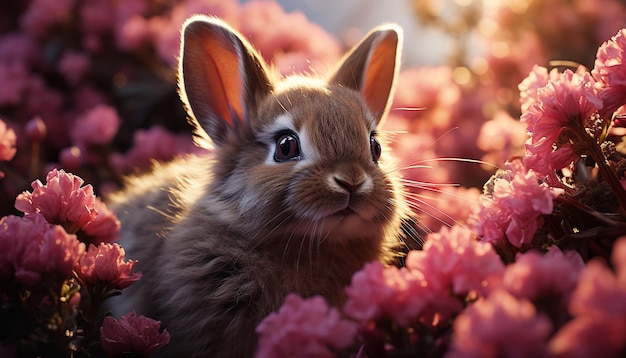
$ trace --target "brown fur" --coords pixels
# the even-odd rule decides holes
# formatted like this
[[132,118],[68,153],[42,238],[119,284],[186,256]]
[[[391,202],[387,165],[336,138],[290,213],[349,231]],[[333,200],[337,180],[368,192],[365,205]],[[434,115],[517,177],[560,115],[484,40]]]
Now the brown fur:
[[[287,293],[296,292],[303,296],[322,295],[339,308],[345,300],[344,287],[349,284],[352,274],[368,261],[379,260],[388,263],[394,259],[399,243],[401,220],[408,212],[395,171],[388,167],[386,152],[378,163],[374,162],[370,150],[370,136],[387,111],[397,69],[400,30],[389,25],[372,32],[339,66],[328,82],[307,78],[299,78],[276,82],[259,56],[236,32],[219,20],[195,16],[184,27],[180,69],[181,95],[197,125],[199,136],[207,134],[216,145],[211,157],[190,156],[162,166],[157,165],[151,174],[129,180],[126,190],[112,198],[111,204],[122,222],[122,242],[129,258],[137,258],[144,277],[126,291],[113,309],[119,314],[134,310],[163,321],[171,335],[171,342],[161,354],[187,356],[247,357],[253,355],[256,340],[255,327],[264,316],[278,309]],[[272,163],[272,153],[277,134],[286,129],[294,130],[300,137],[302,154],[301,160]],[[341,188],[337,180],[360,188],[351,192]],[[351,215],[332,215],[348,206],[353,211]]]

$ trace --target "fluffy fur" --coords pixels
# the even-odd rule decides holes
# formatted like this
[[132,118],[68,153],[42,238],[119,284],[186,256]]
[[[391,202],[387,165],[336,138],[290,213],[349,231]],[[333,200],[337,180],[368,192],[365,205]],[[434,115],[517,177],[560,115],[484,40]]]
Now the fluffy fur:
[[[371,139],[388,109],[398,66],[401,31],[390,24],[375,29],[345,57],[328,79],[292,78],[276,82],[263,61],[241,35],[220,20],[197,16],[187,21],[183,29],[179,74],[181,95],[200,135],[208,135],[215,146],[210,157],[189,156],[165,165],[157,165],[150,174],[128,180],[127,189],[111,199],[110,204],[122,222],[122,242],[129,258],[139,259],[138,269],[144,273],[143,279],[126,290],[113,309],[118,315],[133,310],[162,321],[171,333],[171,342],[162,353],[166,355],[228,357],[244,357],[253,355],[256,342],[255,327],[264,316],[278,309],[287,293],[296,292],[303,296],[321,294],[338,307],[345,301],[344,289],[353,274],[367,261],[378,260],[389,263],[396,257],[401,231],[401,221],[408,212],[397,174],[389,165],[388,152],[376,159],[376,142]],[[297,141],[300,155],[288,160],[277,160],[278,139],[286,133]]]

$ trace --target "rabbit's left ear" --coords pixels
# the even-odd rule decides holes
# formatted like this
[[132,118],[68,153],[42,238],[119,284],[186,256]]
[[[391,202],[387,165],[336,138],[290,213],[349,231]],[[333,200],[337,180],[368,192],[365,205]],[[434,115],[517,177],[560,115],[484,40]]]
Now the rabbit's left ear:
[[271,93],[271,85],[268,74],[267,66],[261,57],[244,38],[244,37],[223,21],[216,18],[197,15],[187,20],[183,27],[179,67],[179,84],[181,98],[199,125],[211,138],[216,145],[221,146],[231,134],[236,133],[239,127],[247,125],[250,118],[249,114],[255,112],[259,101]]
[[371,113],[379,123],[387,111],[392,99],[395,82],[400,66],[400,56],[402,44],[402,29],[396,24],[385,24],[374,29],[357,45],[348,53],[328,82],[337,85],[353,89],[361,93]]

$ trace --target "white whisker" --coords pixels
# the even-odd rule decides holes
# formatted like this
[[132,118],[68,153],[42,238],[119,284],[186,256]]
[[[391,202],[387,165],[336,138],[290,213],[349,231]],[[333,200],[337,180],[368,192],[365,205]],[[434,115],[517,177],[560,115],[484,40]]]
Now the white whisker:
[[397,107],[389,109],[389,112],[394,111],[404,111],[408,112],[423,111],[427,109],[427,107]]
[[[407,187],[412,187],[426,191],[439,194],[448,196],[457,199],[463,200],[469,203],[475,204],[479,203],[477,201],[456,193],[444,190],[439,190],[439,188],[460,188],[460,185],[456,184],[435,184],[429,185],[429,183],[425,183],[428,185],[419,185],[411,186],[410,184],[406,184]],[[428,199],[435,200],[439,200],[434,197],[427,196],[421,193],[409,192],[408,194],[416,196],[420,196]]]
[[406,187],[421,189],[437,191],[434,189],[441,188],[456,187],[460,187],[460,184],[452,183],[439,183],[425,182],[408,179],[400,179],[401,183]]
[[466,158],[446,157],[442,157],[444,158],[438,157],[440,158],[436,158],[424,159],[419,161],[416,163],[437,162],[445,162],[449,161],[469,163],[478,164],[489,166],[495,169],[501,169],[500,167],[496,165],[482,160]]
[[[424,198],[434,200],[438,199],[414,193],[407,193],[405,197],[408,199],[407,202],[411,208],[422,213],[427,214],[434,219],[439,222],[449,227],[456,225],[465,226],[460,222],[453,217],[443,211],[436,206],[423,199]],[[428,213],[423,209],[428,208],[435,212],[437,214]]]

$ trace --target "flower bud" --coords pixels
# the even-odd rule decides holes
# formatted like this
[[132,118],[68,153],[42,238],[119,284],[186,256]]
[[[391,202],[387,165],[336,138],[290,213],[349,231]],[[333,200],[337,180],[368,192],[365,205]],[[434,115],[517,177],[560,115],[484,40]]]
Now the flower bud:
[[25,132],[27,137],[32,141],[40,141],[45,138],[47,133],[47,129],[45,124],[41,118],[37,116],[28,121],[25,127]]

